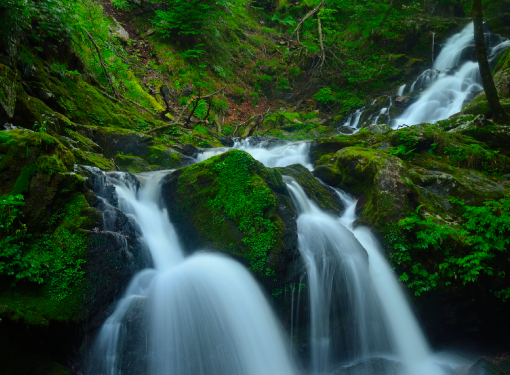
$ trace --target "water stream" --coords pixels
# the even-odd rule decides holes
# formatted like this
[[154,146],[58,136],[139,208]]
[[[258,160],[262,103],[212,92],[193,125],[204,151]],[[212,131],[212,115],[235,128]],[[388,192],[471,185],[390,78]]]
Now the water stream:
[[[155,269],[148,269],[135,276],[112,314],[103,325],[92,347],[86,375],[129,375],[137,373],[156,375],[294,375],[299,374],[287,346],[285,335],[258,284],[243,266],[223,255],[204,252],[185,257],[179,243],[179,239],[160,201],[160,181],[169,171],[138,174],[139,186],[126,174],[116,173],[114,178],[105,177],[116,187],[119,208],[127,214],[142,233],[154,261]],[[355,200],[345,193],[337,191],[346,208],[341,217],[335,217],[320,210],[294,179],[284,177],[298,214],[298,246],[306,266],[306,279],[291,287],[291,336],[298,330],[301,282],[306,282],[310,306],[310,363],[303,373],[341,375],[444,375],[441,367],[436,364],[422,332],[396,279],[368,228],[351,228],[355,218]],[[249,139],[237,144],[269,167],[299,163],[311,166],[308,157],[310,143],[302,142],[265,148]],[[229,149],[207,150],[199,157],[203,160]]]
[[[281,329],[258,284],[244,267],[225,256],[201,252],[185,259],[178,238],[165,210],[160,205],[160,180],[169,171],[140,174],[141,185],[139,189],[127,179],[109,179],[115,186],[119,201],[119,207],[131,217],[141,229],[154,261],[155,268],[143,271],[134,277],[123,298],[118,302],[115,310],[102,327],[93,346],[86,373],[90,375],[117,375],[137,372],[128,364],[144,358],[144,374],[215,375],[235,374],[258,375],[263,374],[290,375],[295,373]],[[138,329],[143,331],[142,339],[128,328],[134,321]],[[126,346],[133,348],[136,359],[129,357]]]
[[[413,125],[424,122],[433,123],[447,118],[456,113],[460,112],[463,106],[469,102],[475,95],[483,89],[476,59],[473,60],[474,52],[474,28],[472,22],[461,31],[448,39],[433,64],[432,69],[425,70],[411,86],[410,92],[418,90],[423,90],[416,102],[412,104],[398,117],[390,125],[394,127],[401,125]],[[510,45],[510,41],[497,35],[486,33],[486,40],[488,51],[488,59],[493,66],[498,56]]]

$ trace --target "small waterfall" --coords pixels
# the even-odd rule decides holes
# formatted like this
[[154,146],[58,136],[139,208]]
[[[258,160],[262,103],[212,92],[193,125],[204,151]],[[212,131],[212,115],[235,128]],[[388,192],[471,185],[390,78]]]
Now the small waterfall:
[[[407,108],[402,115],[394,120],[393,127],[401,125],[413,125],[424,122],[433,123],[447,118],[456,113],[460,112],[463,106],[467,103],[479,92],[483,89],[477,61],[473,61],[474,51],[474,28],[472,22],[460,32],[451,37],[445,44],[434,63],[432,69],[425,70],[411,86],[410,91],[423,90],[418,100]],[[493,65],[496,61],[498,56],[510,45],[510,41],[493,34],[486,34],[489,62]],[[432,33],[432,39],[434,44],[434,33]]]
[[135,276],[112,314],[103,325],[97,336],[87,360],[86,375],[124,375],[141,373],[155,375],[164,375],[171,373],[182,375],[206,374],[211,375],[237,374],[242,375],[291,375],[295,373],[280,327],[259,286],[247,270],[236,262],[221,255],[201,253],[185,258],[181,249],[178,238],[165,210],[160,205],[160,181],[168,171],[139,174],[141,186],[134,184],[127,174],[117,174],[117,178],[111,178],[109,182],[115,186],[119,207],[134,220],[149,247],[156,269],[148,269]]
[[[390,334],[385,325],[381,306],[372,286],[368,274],[367,254],[351,232],[342,225],[342,221],[323,212],[308,198],[299,184],[291,178],[285,177],[287,186],[299,211],[298,223],[298,246],[307,268],[311,316],[311,332],[310,336],[311,350],[311,368],[314,374],[321,374],[329,371],[333,362],[343,361],[349,363],[373,356],[390,354]],[[331,337],[331,324],[333,320],[343,328],[340,337]],[[353,208],[348,208],[347,215],[353,214]],[[332,345],[334,340],[339,341]]]
[[378,115],[376,116],[372,122],[372,125],[378,124],[377,123],[380,116],[386,114],[386,113],[388,110],[389,109],[385,107],[380,110]]
[[[337,192],[347,208],[341,218],[335,218],[324,213],[306,195],[300,186],[293,179],[286,177],[285,181],[300,212],[298,219],[299,248],[307,265],[311,310],[311,327],[312,369],[314,374],[320,374],[328,371],[330,366],[329,358],[336,356],[331,351],[330,322],[334,317],[332,313],[336,298],[341,298],[342,308],[341,313],[349,324],[344,326],[342,334],[348,341],[350,346],[344,347],[343,359],[349,366],[353,363],[361,363],[368,369],[367,373],[388,374],[396,374],[395,366],[383,366],[377,361],[368,359],[376,357],[386,357],[402,363],[404,375],[443,375],[443,369],[434,362],[426,341],[401,289],[389,265],[380,251],[378,243],[367,228],[354,228],[356,200],[341,191]],[[334,373],[344,374],[341,369]],[[346,292],[347,296],[340,294],[342,290]]]
[[343,127],[347,127],[351,128],[356,131],[359,130],[358,127],[359,121],[366,107],[362,107],[350,113],[346,120],[342,125]]
[[404,89],[405,91],[406,84],[404,84],[400,86],[397,91],[397,97],[402,96],[404,93]]
[[[290,143],[270,148],[265,148],[262,142],[256,143],[252,142],[251,138],[236,141],[233,148],[238,149],[244,150],[267,167],[283,167],[294,164],[301,164],[311,171],[313,167],[309,158],[310,142],[302,142]],[[197,162],[205,160],[209,158],[226,152],[232,148],[214,148],[216,149],[204,150],[197,158]]]

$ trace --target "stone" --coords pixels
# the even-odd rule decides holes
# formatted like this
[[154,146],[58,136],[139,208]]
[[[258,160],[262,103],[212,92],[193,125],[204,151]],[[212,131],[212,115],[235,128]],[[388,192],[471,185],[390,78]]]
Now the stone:
[[366,127],[366,128],[370,133],[375,134],[385,134],[391,132],[393,129],[386,124],[376,124]]
[[506,375],[504,371],[496,365],[496,364],[485,359],[480,359],[473,365],[472,365],[466,375]]

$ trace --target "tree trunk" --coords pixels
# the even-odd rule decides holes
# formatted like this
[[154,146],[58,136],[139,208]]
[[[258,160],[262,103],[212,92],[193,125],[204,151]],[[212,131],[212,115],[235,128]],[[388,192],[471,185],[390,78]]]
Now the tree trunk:
[[510,116],[508,115],[500,104],[498,94],[493,79],[492,74],[487,57],[487,52],[484,38],[483,21],[483,14],[481,0],[473,0],[472,7],[474,26],[474,35],[477,59],[479,64],[479,68],[482,80],[483,86],[487,99],[489,107],[493,115],[494,122],[510,122]]

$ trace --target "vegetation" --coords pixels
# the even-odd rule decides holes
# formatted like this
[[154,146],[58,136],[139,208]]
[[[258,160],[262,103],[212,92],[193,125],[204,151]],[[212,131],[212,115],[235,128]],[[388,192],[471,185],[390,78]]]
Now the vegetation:
[[[462,294],[472,286],[489,291],[498,304],[510,297],[506,260],[510,225],[508,127],[492,115],[489,95],[479,94],[461,114],[433,125],[423,124],[399,130],[365,128],[350,136],[336,132],[354,110],[365,107],[375,114],[388,105],[388,96],[404,83],[411,82],[431,63],[431,31],[439,44],[467,23],[472,13],[472,0],[390,1],[356,0],[229,0],[112,0],[50,0],[46,1],[0,0],[0,125],[7,124],[0,131],[0,318],[0,337],[11,327],[14,335],[39,337],[33,327],[43,325],[50,334],[64,326],[70,333],[61,346],[71,347],[101,323],[108,305],[119,298],[126,283],[141,264],[131,241],[123,250],[101,227],[101,202],[92,192],[94,180],[89,167],[135,173],[165,169],[178,169],[167,177],[171,192],[173,222],[193,248],[214,248],[244,262],[280,305],[295,284],[301,290],[296,263],[295,212],[281,175],[292,175],[321,208],[337,216],[341,210],[335,195],[312,177],[359,197],[359,223],[371,226],[385,237],[391,261],[403,284],[425,301],[433,292],[468,299]],[[237,149],[190,166],[200,148],[231,146],[233,138],[244,134],[313,141],[310,154],[315,168],[313,175],[299,166],[269,169]],[[495,94],[506,111],[510,108],[508,81],[510,54],[507,50],[493,70]],[[482,0],[483,14],[504,34],[510,7],[508,0]],[[55,359],[74,356],[35,346],[27,360],[27,368],[4,370],[0,360],[0,372],[17,374],[36,373],[39,353]],[[134,229],[120,219],[123,233],[136,237]],[[404,108],[392,105],[392,117]]]
[[[402,219],[391,228],[386,238],[392,250],[390,257],[401,272],[400,279],[417,295],[435,289],[441,285],[461,284],[480,282],[484,275],[497,277],[499,284],[507,285],[505,268],[501,266],[499,253],[508,251],[510,240],[510,199],[506,197],[497,201],[489,200],[479,207],[466,205],[464,201],[454,198],[450,199],[463,219],[463,222],[453,226],[443,222],[431,215],[425,216],[419,214],[420,207],[408,217]],[[491,292],[504,300],[510,298],[509,287]]]

